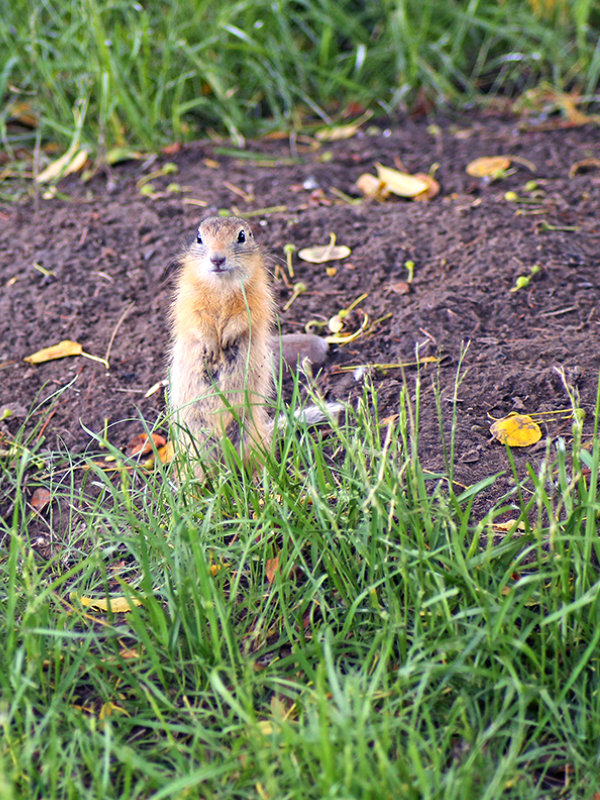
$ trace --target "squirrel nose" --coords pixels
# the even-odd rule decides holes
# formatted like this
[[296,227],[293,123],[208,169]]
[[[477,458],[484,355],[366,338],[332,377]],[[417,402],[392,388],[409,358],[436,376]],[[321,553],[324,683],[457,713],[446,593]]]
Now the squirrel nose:
[[217,268],[219,268],[225,263],[226,259],[226,257],[218,254],[216,254],[210,257],[210,261],[213,266]]

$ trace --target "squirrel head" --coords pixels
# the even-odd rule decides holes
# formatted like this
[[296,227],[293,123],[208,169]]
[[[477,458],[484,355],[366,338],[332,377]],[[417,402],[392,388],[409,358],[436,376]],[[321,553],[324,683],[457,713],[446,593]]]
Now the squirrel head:
[[195,242],[191,244],[184,260],[185,266],[193,271],[194,276],[202,280],[219,281],[244,281],[252,276],[255,270],[262,268],[263,260],[260,247],[255,240],[252,229],[247,221],[238,217],[213,217],[206,218],[200,222]]

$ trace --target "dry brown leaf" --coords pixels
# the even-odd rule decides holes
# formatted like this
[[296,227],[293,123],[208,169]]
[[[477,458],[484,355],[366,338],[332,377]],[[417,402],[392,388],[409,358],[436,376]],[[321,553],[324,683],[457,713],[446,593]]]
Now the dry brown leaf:
[[51,499],[51,494],[47,489],[43,488],[37,488],[33,493],[31,499],[31,504],[34,509],[39,512],[48,505]]
[[391,284],[386,287],[387,290],[400,295],[410,294],[412,288],[410,283],[400,281],[395,283]]
[[414,201],[427,201],[432,199],[438,195],[440,191],[440,185],[431,175],[423,173],[417,173],[413,176],[422,180],[427,184],[427,188],[422,192],[414,196]]
[[265,572],[269,585],[272,585],[277,571],[279,567],[280,559],[280,554],[278,553],[275,557],[267,560],[265,566]]
[[19,101],[9,106],[9,112],[10,119],[18,122],[26,127],[35,128],[38,124],[38,116],[34,111],[30,103],[23,101]]
[[39,364],[52,360],[70,356],[81,355],[83,351],[83,347],[78,343],[71,340],[63,340],[57,344],[42,349],[25,358],[25,361],[32,364]]
[[387,190],[401,197],[412,198],[428,190],[428,182],[419,177],[414,176],[389,167],[386,167],[379,163],[375,164],[377,171],[379,180],[383,182]]
[[182,146],[182,142],[177,141],[164,146],[163,145],[162,151],[165,155],[170,156],[177,154],[181,150]]
[[508,156],[492,156],[490,157],[482,157],[475,159],[468,164],[466,168],[466,173],[472,177],[482,178],[487,177],[495,179],[501,176],[503,172],[509,168],[511,160]]
[[496,421],[491,425],[490,430],[491,434],[499,441],[504,444],[515,447],[521,447],[530,446],[540,440],[542,432],[539,426],[530,416],[518,414],[509,414],[508,416]]
[[166,444],[166,440],[162,435],[154,433],[149,436],[147,433],[141,433],[132,439],[128,444],[125,450],[125,454],[129,457],[142,456],[152,452],[152,442],[157,449],[162,447]]

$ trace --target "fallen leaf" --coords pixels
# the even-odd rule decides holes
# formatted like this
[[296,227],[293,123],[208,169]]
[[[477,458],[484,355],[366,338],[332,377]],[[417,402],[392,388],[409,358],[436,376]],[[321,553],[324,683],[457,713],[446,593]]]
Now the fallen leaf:
[[274,728],[272,722],[265,720],[258,720],[257,724],[259,731],[265,736],[270,736],[273,732]]
[[24,359],[27,363],[36,364],[45,363],[45,362],[70,356],[82,355],[84,357],[104,364],[105,368],[109,370],[109,364],[106,359],[85,352],[80,344],[71,340],[63,340],[57,344],[42,349]]
[[106,611],[110,610],[114,613],[121,613],[130,612],[134,606],[138,606],[143,605],[141,601],[136,599],[123,596],[118,596],[99,598],[90,598],[85,596],[71,595],[71,599],[78,599],[81,605],[92,610]]
[[265,571],[266,575],[269,585],[272,585],[275,577],[275,574],[279,567],[280,557],[279,553],[273,558],[267,559],[265,567]]
[[104,703],[101,707],[99,714],[99,719],[103,720],[115,714],[119,714],[123,715],[130,716],[129,712],[112,702],[109,701]]
[[492,530],[500,532],[506,532],[511,530],[524,532],[526,528],[524,522],[518,522],[518,525],[516,519],[512,519],[504,522],[495,522],[491,524]]
[[51,499],[51,494],[47,489],[43,488],[37,488],[33,493],[31,500],[31,504],[34,509],[39,512],[48,505]]
[[141,456],[149,453],[153,450],[152,443],[158,449],[166,444],[166,440],[162,435],[154,433],[149,436],[147,433],[141,433],[132,439],[128,444],[125,450],[125,454],[129,457]]
[[119,652],[120,657],[124,660],[139,659],[140,655],[139,651],[134,648],[122,648]]
[[344,245],[335,245],[336,239],[334,232],[330,236],[330,241],[328,245],[322,246],[316,246],[305,248],[299,251],[298,255],[301,259],[310,263],[323,263],[334,260],[339,260],[348,257],[351,253],[350,248]]
[[367,199],[383,201],[389,197],[390,192],[384,181],[372,174],[368,173],[363,173],[357,180],[355,184],[357,188]]
[[379,180],[385,184],[386,189],[398,196],[409,198],[413,198],[420,194],[427,191],[429,186],[428,182],[423,179],[380,164],[379,162],[375,164],[377,171]]
[[466,168],[466,173],[472,177],[482,178],[487,177],[493,180],[498,178],[510,167],[511,159],[506,156],[492,156],[490,157],[482,157],[475,159],[468,164]]
[[78,343],[71,340],[63,340],[57,344],[42,349],[25,358],[25,361],[32,364],[39,364],[52,360],[70,356],[81,355],[83,351],[83,347]]
[[400,295],[404,295],[411,292],[411,283],[400,281],[395,283],[391,284],[386,287],[387,290]]
[[163,446],[158,449],[158,456],[161,463],[166,464],[170,463],[174,457],[174,447],[173,442],[168,442]]
[[19,101],[9,106],[8,111],[9,117],[11,121],[16,121],[27,127],[34,128],[38,126],[38,116],[33,109],[30,103],[23,101]]
[[163,154],[170,156],[177,154],[181,150],[182,146],[182,142],[178,141],[167,145],[165,145],[162,149]]
[[357,133],[361,126],[365,122],[372,116],[373,111],[366,111],[359,119],[352,123],[325,128],[320,130],[315,133],[315,137],[318,141],[325,142],[330,142],[344,140],[353,137]]
[[427,184],[427,188],[422,192],[414,196],[414,201],[427,201],[432,199],[440,193],[440,185],[431,175],[423,173],[416,173],[414,177],[422,180]]
[[530,446],[540,440],[542,432],[539,426],[530,416],[518,414],[509,414],[508,416],[496,421],[491,425],[490,430],[491,434],[499,441],[504,444],[515,447],[521,447]]
[[36,177],[36,183],[46,183],[52,180],[81,170],[87,161],[88,157],[87,151],[82,149],[76,152],[68,151],[55,161],[50,164],[40,173]]

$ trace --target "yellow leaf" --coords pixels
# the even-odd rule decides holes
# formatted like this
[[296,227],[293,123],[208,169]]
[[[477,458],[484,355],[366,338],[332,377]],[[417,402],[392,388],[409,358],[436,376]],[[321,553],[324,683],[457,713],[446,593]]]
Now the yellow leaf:
[[108,702],[103,703],[99,713],[99,719],[103,720],[115,714],[119,714],[127,716],[131,716],[128,711],[112,702],[108,701]]
[[499,420],[498,420],[491,425],[490,430],[491,434],[499,441],[504,444],[515,447],[523,447],[532,445],[539,441],[542,435],[541,429],[533,420],[529,415],[511,414]]
[[78,599],[82,606],[99,611],[106,611],[110,610],[114,613],[121,613],[130,612],[134,606],[140,606],[142,602],[134,598],[130,598],[123,596],[119,596],[99,598],[91,598],[84,596],[74,595],[74,599]]
[[53,162],[36,177],[36,182],[41,183],[46,183],[56,178],[78,171],[83,167],[87,160],[88,154],[86,150],[80,150],[74,153],[71,148],[59,158]]
[[379,180],[385,184],[385,188],[398,196],[412,198],[428,190],[428,182],[420,177],[413,176],[395,169],[384,166],[379,163],[375,164],[377,171]]
[[24,360],[32,364],[40,364],[52,360],[70,356],[81,355],[83,351],[83,347],[79,343],[69,340],[64,340],[57,344],[44,348],[25,358]]
[[273,725],[270,721],[266,720],[260,720],[256,723],[261,734],[265,736],[270,736],[274,731]]
[[368,199],[383,200],[388,199],[390,192],[384,181],[369,173],[364,173],[356,180],[356,186],[361,193]]
[[510,165],[511,158],[504,156],[494,156],[490,157],[481,157],[474,160],[469,163],[466,168],[467,175],[480,178],[487,177],[494,179],[500,176]]
[[518,525],[516,519],[512,519],[504,522],[495,522],[491,524],[491,528],[496,532],[501,532],[516,531],[523,532],[526,530],[524,522],[518,522]]

